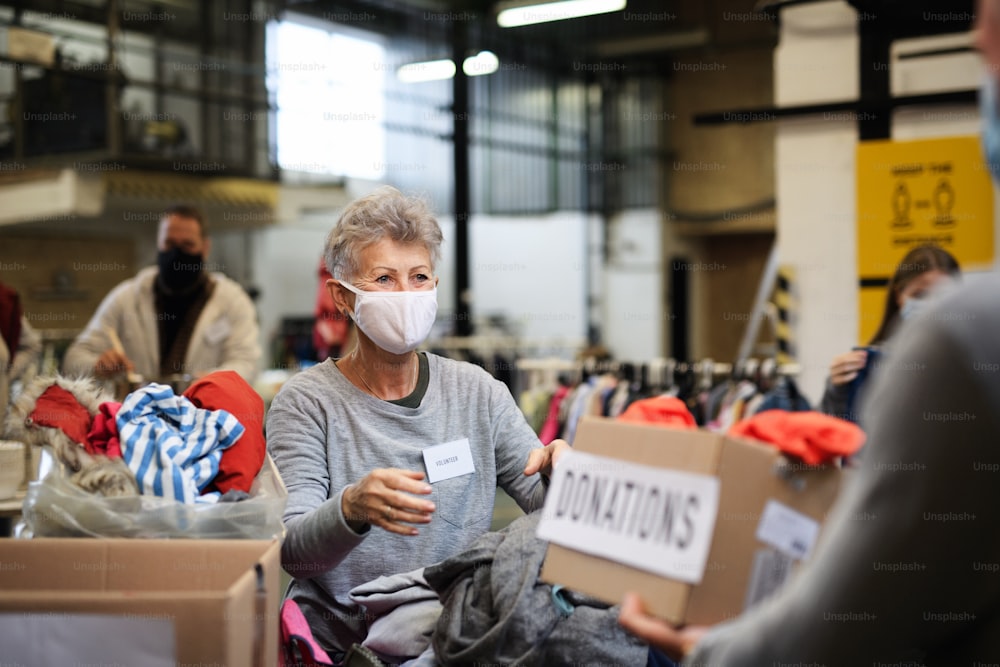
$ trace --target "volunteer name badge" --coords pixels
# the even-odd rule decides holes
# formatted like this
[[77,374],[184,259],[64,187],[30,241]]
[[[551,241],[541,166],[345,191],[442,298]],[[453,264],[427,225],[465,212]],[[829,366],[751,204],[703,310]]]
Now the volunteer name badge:
[[700,583],[704,573],[718,510],[720,481],[716,477],[642,465],[571,450],[561,458],[554,471],[537,531],[537,537],[574,550],[605,558],[666,577],[694,584]]
[[211,344],[215,344],[220,342],[230,335],[232,329],[228,320],[223,317],[215,321],[207,327],[204,332],[204,336],[207,342]]
[[458,440],[426,448],[422,450],[429,483],[434,483],[475,472],[474,464],[468,438]]

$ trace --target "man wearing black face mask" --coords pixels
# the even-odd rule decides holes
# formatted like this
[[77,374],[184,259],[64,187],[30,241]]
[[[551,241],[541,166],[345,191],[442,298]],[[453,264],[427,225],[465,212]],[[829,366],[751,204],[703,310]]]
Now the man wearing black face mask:
[[157,266],[144,269],[135,277],[120,284],[106,297],[85,329],[67,350],[63,363],[66,374],[93,375],[105,379],[119,377],[126,373],[136,373],[146,380],[163,380],[179,375],[197,377],[213,370],[232,369],[248,380],[252,380],[260,354],[256,316],[253,304],[240,286],[220,273],[205,272],[205,259],[211,246],[201,213],[195,207],[180,205],[165,210],[161,215],[157,241]]

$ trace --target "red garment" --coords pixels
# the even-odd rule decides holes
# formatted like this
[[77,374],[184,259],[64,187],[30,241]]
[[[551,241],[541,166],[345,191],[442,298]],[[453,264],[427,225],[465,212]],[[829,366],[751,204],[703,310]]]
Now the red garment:
[[75,443],[84,445],[93,419],[85,407],[79,403],[75,395],[69,391],[56,384],[52,384],[39,396],[29,417],[34,426],[38,426],[59,429]]
[[329,290],[326,285],[326,281],[332,277],[321,260],[318,274],[319,278],[316,301],[314,312],[315,321],[312,336],[313,344],[317,354],[317,361],[322,361],[332,356],[339,356],[341,349],[347,340],[349,325],[349,319],[337,310]]
[[547,445],[557,438],[559,433],[559,416],[561,404],[570,391],[569,387],[560,385],[555,391],[550,401],[549,409],[545,420],[539,433],[539,439],[543,445]]
[[99,405],[98,412],[94,417],[91,427],[86,437],[85,448],[90,455],[103,455],[114,458],[121,458],[122,455],[117,425],[115,420],[117,413],[121,406],[120,402],[106,402]]
[[231,446],[224,451],[220,461],[218,473],[211,483],[206,486],[203,492],[218,491],[224,493],[234,488],[249,493],[253,481],[261,469],[266,453],[266,445],[263,428],[264,407],[263,400],[243,378],[233,370],[211,372],[190,385],[183,395],[199,408],[210,410],[225,410],[233,415],[245,428],[244,434]]
[[23,313],[19,295],[17,291],[0,283],[0,334],[8,349],[11,360],[17,352],[20,342],[21,326],[21,320]]
[[617,419],[624,421],[660,425],[669,427],[697,429],[697,422],[683,401],[675,397],[667,396],[659,396],[651,398],[637,400],[630,404],[627,408]]
[[758,413],[733,425],[727,435],[756,439],[773,445],[783,452],[801,459],[805,464],[814,465],[826,463],[837,457],[852,455],[860,449],[866,438],[864,431],[852,422],[815,411],[792,412],[775,409]]

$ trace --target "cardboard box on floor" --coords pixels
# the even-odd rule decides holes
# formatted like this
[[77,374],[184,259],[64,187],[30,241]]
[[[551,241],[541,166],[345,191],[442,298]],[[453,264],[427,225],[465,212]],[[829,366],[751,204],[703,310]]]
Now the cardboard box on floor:
[[[595,417],[583,417],[577,430],[572,449],[641,465],[715,476],[719,479],[718,509],[702,580],[697,585],[673,579],[604,558],[550,543],[540,577],[546,581],[585,593],[612,604],[618,604],[626,591],[638,592],[651,612],[676,624],[711,624],[739,615],[764,579],[780,577],[786,573],[773,571],[775,564],[791,562],[756,537],[768,500],[773,500],[821,523],[837,496],[841,485],[843,470],[791,464],[773,447],[702,430],[688,430],[630,423]],[[547,502],[553,502],[551,490]]]
[[[80,646],[47,647],[74,655],[77,662],[94,662],[95,653],[118,656],[114,643],[127,643],[133,631],[158,634],[142,648],[151,652],[128,662],[117,656],[110,664],[227,665],[233,667],[272,667],[278,663],[278,614],[280,602],[280,546],[277,540],[195,540],[42,538],[0,540],[0,644],[5,658],[12,658],[15,647],[36,658],[23,664],[52,664],[44,642],[57,634]],[[73,626],[95,629],[104,647],[85,646],[87,637],[73,633]],[[24,645],[33,640],[22,633],[38,632],[32,647]],[[163,660],[162,652],[174,650],[173,659]]]

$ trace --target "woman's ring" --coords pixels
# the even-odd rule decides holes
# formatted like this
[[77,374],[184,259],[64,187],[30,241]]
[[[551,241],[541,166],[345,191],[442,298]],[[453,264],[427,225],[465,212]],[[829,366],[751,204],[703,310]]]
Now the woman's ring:
[[385,519],[389,521],[393,520],[392,519],[392,507],[388,505],[386,505],[384,512]]

